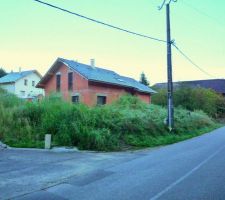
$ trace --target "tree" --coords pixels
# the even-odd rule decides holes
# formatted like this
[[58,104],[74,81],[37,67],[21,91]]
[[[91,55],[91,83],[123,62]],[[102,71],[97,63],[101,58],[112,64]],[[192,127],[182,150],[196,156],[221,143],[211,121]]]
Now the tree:
[[[201,110],[203,111],[209,115],[216,118],[224,118],[225,116],[225,100],[223,96],[210,89],[202,88],[201,87],[193,88],[183,86],[174,90],[174,103],[175,107],[180,107],[180,106],[188,110],[192,111],[197,110]],[[167,104],[167,90],[165,89],[159,89],[156,95],[155,93],[152,97],[152,103],[164,106],[168,105]]]
[[3,68],[0,68],[0,78],[8,74],[6,72]]
[[143,71],[140,76],[140,81],[139,82],[147,86],[149,86],[150,83],[149,82],[147,79],[146,75],[145,75]]

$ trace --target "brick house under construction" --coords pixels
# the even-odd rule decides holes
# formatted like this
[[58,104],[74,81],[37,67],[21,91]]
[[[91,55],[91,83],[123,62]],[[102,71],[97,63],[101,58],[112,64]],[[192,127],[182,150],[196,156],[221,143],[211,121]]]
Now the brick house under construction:
[[62,59],[64,58],[58,58],[37,85],[38,88],[44,88],[46,96],[53,92],[60,92],[64,98],[69,101],[75,102],[81,102],[87,105],[92,106],[99,104],[107,104],[112,102],[118,99],[121,95],[128,94],[134,95],[138,97],[142,100],[147,103],[151,103],[151,94],[155,93],[155,91],[148,87],[131,78],[121,76],[113,71],[112,71],[97,67],[95,67],[94,63],[93,59],[91,65],[82,64],[72,60]]

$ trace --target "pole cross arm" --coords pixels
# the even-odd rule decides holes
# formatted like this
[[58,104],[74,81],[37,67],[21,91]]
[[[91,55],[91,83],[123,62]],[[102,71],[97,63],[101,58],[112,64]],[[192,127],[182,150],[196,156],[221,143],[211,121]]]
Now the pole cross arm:
[[164,6],[165,4],[170,4],[172,2],[177,2],[177,0],[169,0],[168,3],[167,2],[167,0],[163,0],[162,4],[159,6],[158,5],[158,10],[161,10]]

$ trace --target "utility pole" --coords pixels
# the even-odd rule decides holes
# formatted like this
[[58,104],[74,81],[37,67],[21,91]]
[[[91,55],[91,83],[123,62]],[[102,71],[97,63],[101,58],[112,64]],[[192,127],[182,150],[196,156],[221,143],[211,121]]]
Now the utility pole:
[[167,81],[168,79],[167,86],[167,108],[168,112],[167,117],[166,123],[167,121],[167,126],[170,131],[173,129],[174,125],[174,115],[173,96],[173,88],[172,69],[172,55],[171,44],[174,42],[171,40],[170,25],[170,3],[173,2],[177,2],[177,0],[168,0],[168,3],[166,3],[166,0],[163,0],[163,3],[158,7],[160,11],[166,4],[166,23],[167,41],[166,39],[167,45]]
[[167,100],[168,108],[167,125],[170,131],[172,130],[174,123],[174,115],[173,98],[173,89],[172,72],[172,55],[171,46],[172,40],[171,42],[170,25],[170,3],[166,4],[166,13],[167,37],[167,77],[168,81],[167,86],[168,91],[167,92]]

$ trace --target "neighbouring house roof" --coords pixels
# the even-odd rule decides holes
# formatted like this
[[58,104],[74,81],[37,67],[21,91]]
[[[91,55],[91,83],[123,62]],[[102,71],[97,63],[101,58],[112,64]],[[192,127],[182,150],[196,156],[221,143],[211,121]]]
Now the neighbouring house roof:
[[[174,86],[175,88],[180,86],[193,87],[200,87],[210,89],[212,89],[219,93],[225,94],[225,79],[210,79],[206,80],[200,80],[186,81],[174,82]],[[153,87],[161,89],[166,88],[167,88],[167,83],[158,83],[153,86]]]
[[22,78],[23,78],[32,73],[37,73],[41,78],[41,75],[35,70],[27,70],[29,71],[13,72],[12,72],[0,78],[0,84],[12,83],[17,81]]
[[63,58],[58,58],[51,68],[50,69],[38,84],[37,87],[41,87],[41,85],[45,83],[48,79],[48,74],[51,74],[51,72],[54,72],[54,68],[57,64],[59,62],[64,64],[70,68],[72,70],[79,73],[81,75],[90,81],[97,82],[105,83],[125,87],[132,88],[138,91],[148,93],[156,93],[156,92],[147,86],[144,85],[133,79],[128,77],[122,76],[113,71],[97,67],[93,67],[89,65],[80,63],[72,60],[68,60]]

